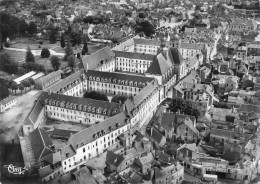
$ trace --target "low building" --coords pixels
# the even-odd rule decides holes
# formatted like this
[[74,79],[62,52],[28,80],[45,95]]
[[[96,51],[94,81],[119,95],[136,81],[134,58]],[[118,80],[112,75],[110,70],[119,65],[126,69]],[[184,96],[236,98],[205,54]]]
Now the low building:
[[3,112],[8,109],[16,105],[17,103],[17,98],[14,96],[10,96],[0,101],[0,112]]
[[43,77],[39,78],[35,80],[35,84],[36,84],[40,87],[38,88],[43,90],[47,88],[58,81],[61,80],[61,74],[64,73],[60,70],[56,71],[55,71]]

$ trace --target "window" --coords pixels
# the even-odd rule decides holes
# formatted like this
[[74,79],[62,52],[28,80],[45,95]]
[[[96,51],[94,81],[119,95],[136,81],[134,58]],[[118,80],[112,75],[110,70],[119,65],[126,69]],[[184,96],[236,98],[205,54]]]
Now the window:
[[85,148],[83,148],[83,154],[85,152]]

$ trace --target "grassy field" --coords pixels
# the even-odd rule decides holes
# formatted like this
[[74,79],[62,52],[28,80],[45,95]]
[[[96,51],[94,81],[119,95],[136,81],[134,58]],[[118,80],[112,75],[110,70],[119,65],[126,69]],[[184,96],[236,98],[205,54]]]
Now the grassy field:
[[1,51],[0,54],[1,55],[6,53],[10,55],[11,59],[16,62],[18,62],[24,60],[25,58],[26,53],[24,52],[15,51],[9,50],[5,50],[5,49]]
[[[35,61],[36,63],[44,66],[46,71],[54,70],[53,69],[53,68],[51,64],[50,58],[42,58],[39,56],[35,56]],[[68,63],[67,62],[62,60],[63,59],[61,56],[60,61],[61,64],[60,69],[66,68],[68,65]]]
[[[23,39],[18,39],[13,41],[16,42],[9,47],[16,48],[25,49],[29,46],[32,50],[41,50],[42,48],[46,48],[50,49],[55,48],[60,46],[60,42],[56,42],[55,44],[50,44],[49,40],[43,40],[31,39],[21,38]],[[42,43],[41,48],[39,48],[39,41],[43,42]]]

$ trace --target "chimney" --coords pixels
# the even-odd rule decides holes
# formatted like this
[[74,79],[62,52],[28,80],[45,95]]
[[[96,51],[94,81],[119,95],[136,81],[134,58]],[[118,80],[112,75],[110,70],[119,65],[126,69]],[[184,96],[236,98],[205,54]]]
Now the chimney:
[[117,162],[117,158],[115,158],[114,163],[116,163]]
[[152,137],[153,127],[151,127],[151,133],[150,133]]
[[50,94],[52,93],[50,89],[48,91],[48,95],[52,95]]

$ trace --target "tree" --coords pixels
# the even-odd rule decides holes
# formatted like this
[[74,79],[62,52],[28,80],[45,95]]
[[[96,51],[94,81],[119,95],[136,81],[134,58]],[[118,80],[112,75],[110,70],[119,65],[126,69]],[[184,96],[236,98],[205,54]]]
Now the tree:
[[5,85],[3,81],[0,81],[0,100],[1,100],[9,96],[9,91],[7,86]]
[[35,82],[34,89],[41,90],[42,90],[42,86],[40,84],[36,83]]
[[71,46],[71,44],[68,40],[67,45],[65,49],[65,53],[64,60],[66,61],[67,60],[69,56],[74,55],[74,54],[73,50]]
[[108,99],[106,95],[102,93],[94,91],[90,91],[92,92],[85,92],[83,96],[85,98],[89,98],[98,100],[107,101],[108,101]]
[[15,95],[16,93],[16,89],[17,91],[18,87],[17,83],[13,81],[11,85],[12,92],[14,89],[15,91]]
[[22,80],[22,84],[23,84],[25,88],[25,93],[28,86],[29,88],[31,85],[29,81],[28,80],[24,80],[23,82]]
[[[88,47],[87,42],[84,42],[84,45],[82,51],[82,55],[83,55],[87,54],[88,52]],[[83,53],[84,53],[85,54],[83,54]]]
[[31,21],[29,24],[28,28],[28,32],[29,34],[33,34],[37,33],[37,26],[35,22]]
[[9,54],[5,53],[3,54],[1,54],[0,57],[0,70],[4,71],[8,73],[15,74],[18,72],[18,65],[15,61],[14,62],[11,58]]
[[151,37],[155,32],[155,29],[153,25],[148,21],[144,21],[137,23],[135,31],[137,32],[135,33],[143,32],[144,32],[144,33],[147,37]]
[[190,100],[186,100],[182,98],[173,98],[169,106],[169,107],[172,112],[176,112],[180,111],[180,112],[188,115],[192,115],[196,117],[197,119],[200,115],[200,112],[196,103]]
[[140,12],[142,13],[139,13],[139,18],[145,18],[145,17],[144,13]]
[[57,30],[56,29],[52,29],[50,33],[49,39],[51,44],[53,44],[57,42]]
[[63,49],[65,46],[65,41],[64,34],[62,34],[61,37],[60,44]]
[[45,48],[43,48],[41,52],[41,57],[44,58],[49,58],[50,54],[50,53],[49,49]]
[[31,51],[30,47],[28,46],[25,59],[26,63],[35,63],[35,58]]
[[112,102],[118,103],[122,103],[123,104],[128,98],[126,96],[118,95],[116,96],[114,96],[111,101]]
[[21,82],[21,84],[19,84],[19,90],[21,90],[21,94],[24,89],[24,86]]
[[60,65],[61,65],[59,57],[55,56],[52,56],[50,59],[52,66],[55,71],[59,70]]
[[33,86],[35,83],[35,82],[32,78],[28,78],[28,82],[30,83],[30,90],[32,85]]
[[72,68],[72,70],[75,66],[75,59],[74,55],[70,55],[72,56],[69,56],[67,60],[68,62],[68,66]]

